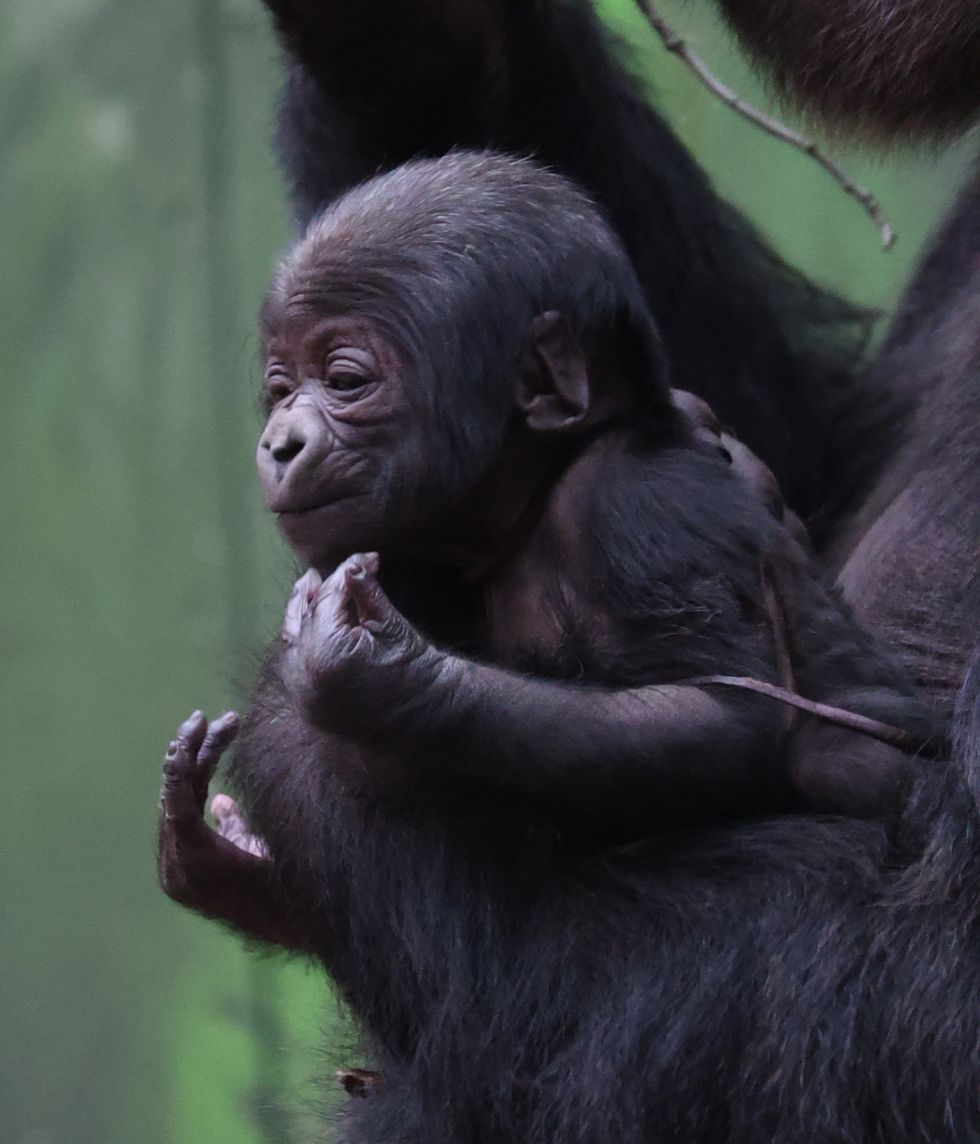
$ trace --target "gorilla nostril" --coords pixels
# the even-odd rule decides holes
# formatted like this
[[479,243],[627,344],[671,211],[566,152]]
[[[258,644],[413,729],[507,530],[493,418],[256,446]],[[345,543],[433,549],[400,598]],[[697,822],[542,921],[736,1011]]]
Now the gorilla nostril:
[[305,444],[303,440],[290,436],[286,440],[277,442],[271,446],[271,455],[276,462],[282,464],[288,464],[301,452]]

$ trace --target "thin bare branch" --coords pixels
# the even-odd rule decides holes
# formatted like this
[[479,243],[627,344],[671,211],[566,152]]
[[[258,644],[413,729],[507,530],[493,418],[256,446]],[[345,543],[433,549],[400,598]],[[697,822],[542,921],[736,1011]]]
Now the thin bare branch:
[[889,251],[893,246],[897,236],[882,206],[871,192],[855,183],[842,167],[822,151],[816,142],[787,126],[744,100],[714,75],[705,63],[664,20],[651,0],[636,0],[636,4],[667,50],[678,56],[716,97],[743,117],[774,137],[796,148],[809,156],[831,175],[841,188],[860,203],[878,228],[883,248]]
[[748,677],[710,675],[686,679],[684,683],[691,686],[720,685],[754,692],[808,713],[822,720],[868,736],[903,750],[929,751],[936,745],[931,742],[919,739],[911,733],[897,727],[846,709],[808,699],[784,688],[767,682]]

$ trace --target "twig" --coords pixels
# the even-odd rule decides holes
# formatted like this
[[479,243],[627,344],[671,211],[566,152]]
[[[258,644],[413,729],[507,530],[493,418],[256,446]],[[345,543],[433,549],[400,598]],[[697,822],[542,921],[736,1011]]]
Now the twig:
[[774,137],[796,148],[809,156],[825,169],[844,191],[860,203],[878,228],[883,248],[890,251],[896,240],[896,234],[882,206],[870,191],[856,184],[842,167],[822,151],[814,141],[789,127],[747,102],[714,75],[705,63],[664,20],[650,0],[636,0],[636,4],[667,50],[678,56],[716,97],[743,117]]
[[751,691],[806,712],[825,721],[868,736],[903,750],[929,751],[934,746],[931,741],[921,739],[902,729],[875,719],[835,706],[813,701],[779,686],[751,678],[719,675],[710,675],[685,679],[683,684],[693,686],[718,685]]

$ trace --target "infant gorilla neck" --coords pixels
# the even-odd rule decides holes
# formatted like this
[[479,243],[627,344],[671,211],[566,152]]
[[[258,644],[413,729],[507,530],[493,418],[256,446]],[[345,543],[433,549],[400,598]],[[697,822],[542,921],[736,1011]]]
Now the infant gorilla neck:
[[554,668],[560,663],[562,648],[596,626],[595,591],[577,522],[591,513],[596,491],[606,478],[606,470],[629,448],[626,432],[611,425],[557,449],[529,448],[519,443],[508,449],[455,512],[452,529],[425,541],[413,554],[424,564],[435,564],[456,572],[476,596],[474,630],[468,635],[492,661],[514,667],[548,663]]
[[491,548],[485,550],[483,564],[467,569],[467,579],[483,591],[483,639],[492,658],[503,665],[522,667],[551,664],[551,672],[561,671],[567,645],[582,643],[586,632],[597,633],[602,621],[592,571],[586,552],[587,541],[576,525],[593,514],[596,494],[615,458],[623,456],[627,442],[623,430],[609,430],[559,458],[522,508],[515,502],[509,529],[497,535]]

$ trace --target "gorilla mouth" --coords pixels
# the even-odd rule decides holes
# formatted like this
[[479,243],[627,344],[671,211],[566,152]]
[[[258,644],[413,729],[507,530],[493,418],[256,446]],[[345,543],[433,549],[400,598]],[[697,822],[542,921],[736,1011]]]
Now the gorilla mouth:
[[296,508],[273,508],[272,511],[279,517],[291,517],[300,516],[314,512],[319,508],[324,506],[322,504],[312,505],[312,506]]
[[305,506],[285,507],[269,506],[269,511],[273,512],[277,517],[300,517],[314,513],[321,509],[330,507],[340,502],[358,496],[357,492],[352,491],[329,498],[314,504]]

